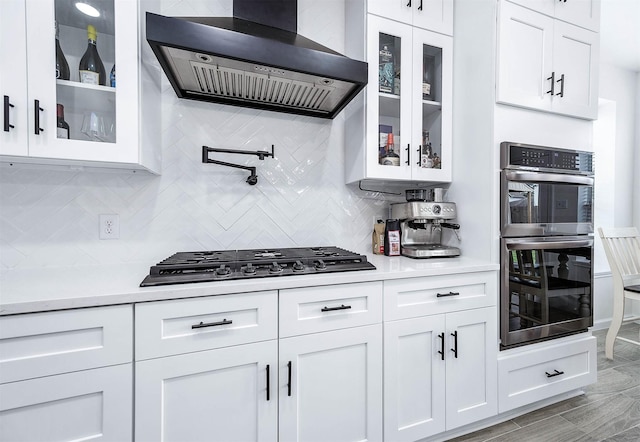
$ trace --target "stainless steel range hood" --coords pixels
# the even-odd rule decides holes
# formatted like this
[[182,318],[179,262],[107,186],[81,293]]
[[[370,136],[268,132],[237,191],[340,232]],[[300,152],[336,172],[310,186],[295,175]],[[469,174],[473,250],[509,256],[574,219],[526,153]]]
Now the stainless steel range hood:
[[146,14],[146,37],[178,97],[325,118],[334,118],[367,84],[367,63],[351,59],[297,34],[297,0],[234,0],[234,17],[204,18],[173,18],[150,13]]

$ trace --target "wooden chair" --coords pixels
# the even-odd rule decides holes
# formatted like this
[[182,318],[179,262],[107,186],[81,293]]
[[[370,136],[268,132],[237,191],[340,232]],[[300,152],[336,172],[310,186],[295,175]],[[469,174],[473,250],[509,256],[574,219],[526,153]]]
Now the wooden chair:
[[640,236],[636,227],[628,228],[597,228],[613,275],[613,314],[612,321],[607,333],[605,343],[605,354],[608,359],[613,359],[614,343],[616,339],[640,346],[640,335],[638,341],[617,336],[623,322],[639,320],[640,316],[624,317],[625,300],[632,300],[640,301]]

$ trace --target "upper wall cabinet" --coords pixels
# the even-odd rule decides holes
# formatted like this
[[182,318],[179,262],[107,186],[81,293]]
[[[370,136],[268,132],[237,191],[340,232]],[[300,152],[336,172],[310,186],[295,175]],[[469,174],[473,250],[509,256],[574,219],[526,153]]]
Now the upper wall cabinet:
[[449,35],[453,35],[453,0],[368,0],[368,12],[374,14],[425,29]]
[[347,37],[347,52],[351,57],[368,60],[369,76],[367,88],[346,110],[346,179],[348,183],[364,180],[451,182],[452,158],[452,37],[367,13],[364,7],[359,10],[353,6],[358,2],[347,2],[347,30],[355,34]]
[[0,160],[5,161],[143,169],[158,173],[160,163],[158,130],[152,127],[159,111],[159,80],[152,79],[152,74],[142,75],[141,65],[143,32],[138,31],[139,16],[145,7],[145,2],[106,0],[96,3],[98,18],[79,12],[72,0],[1,0],[0,5],[0,58],[13,61],[0,65],[0,93],[3,98],[3,126],[0,137]]
[[497,102],[507,104],[588,119],[597,119],[598,88],[599,34],[503,0],[499,8],[498,30]]
[[600,23],[600,0],[510,0],[513,2],[528,8],[547,15],[590,30],[598,32]]

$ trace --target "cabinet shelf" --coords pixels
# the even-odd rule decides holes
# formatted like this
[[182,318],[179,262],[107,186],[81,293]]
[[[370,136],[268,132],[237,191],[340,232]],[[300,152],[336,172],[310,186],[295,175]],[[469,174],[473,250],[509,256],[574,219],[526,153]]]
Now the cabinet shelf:
[[68,106],[72,106],[75,112],[95,111],[98,112],[114,112],[115,106],[115,95],[116,89],[111,87],[81,83],[73,81],[63,80],[56,80],[59,103]]

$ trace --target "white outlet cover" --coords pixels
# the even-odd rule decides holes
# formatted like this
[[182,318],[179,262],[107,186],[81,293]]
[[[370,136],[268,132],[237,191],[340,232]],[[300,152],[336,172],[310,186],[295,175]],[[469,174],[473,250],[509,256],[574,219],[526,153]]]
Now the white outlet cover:
[[99,239],[103,240],[110,239],[119,239],[120,230],[119,221],[119,214],[99,214]]

